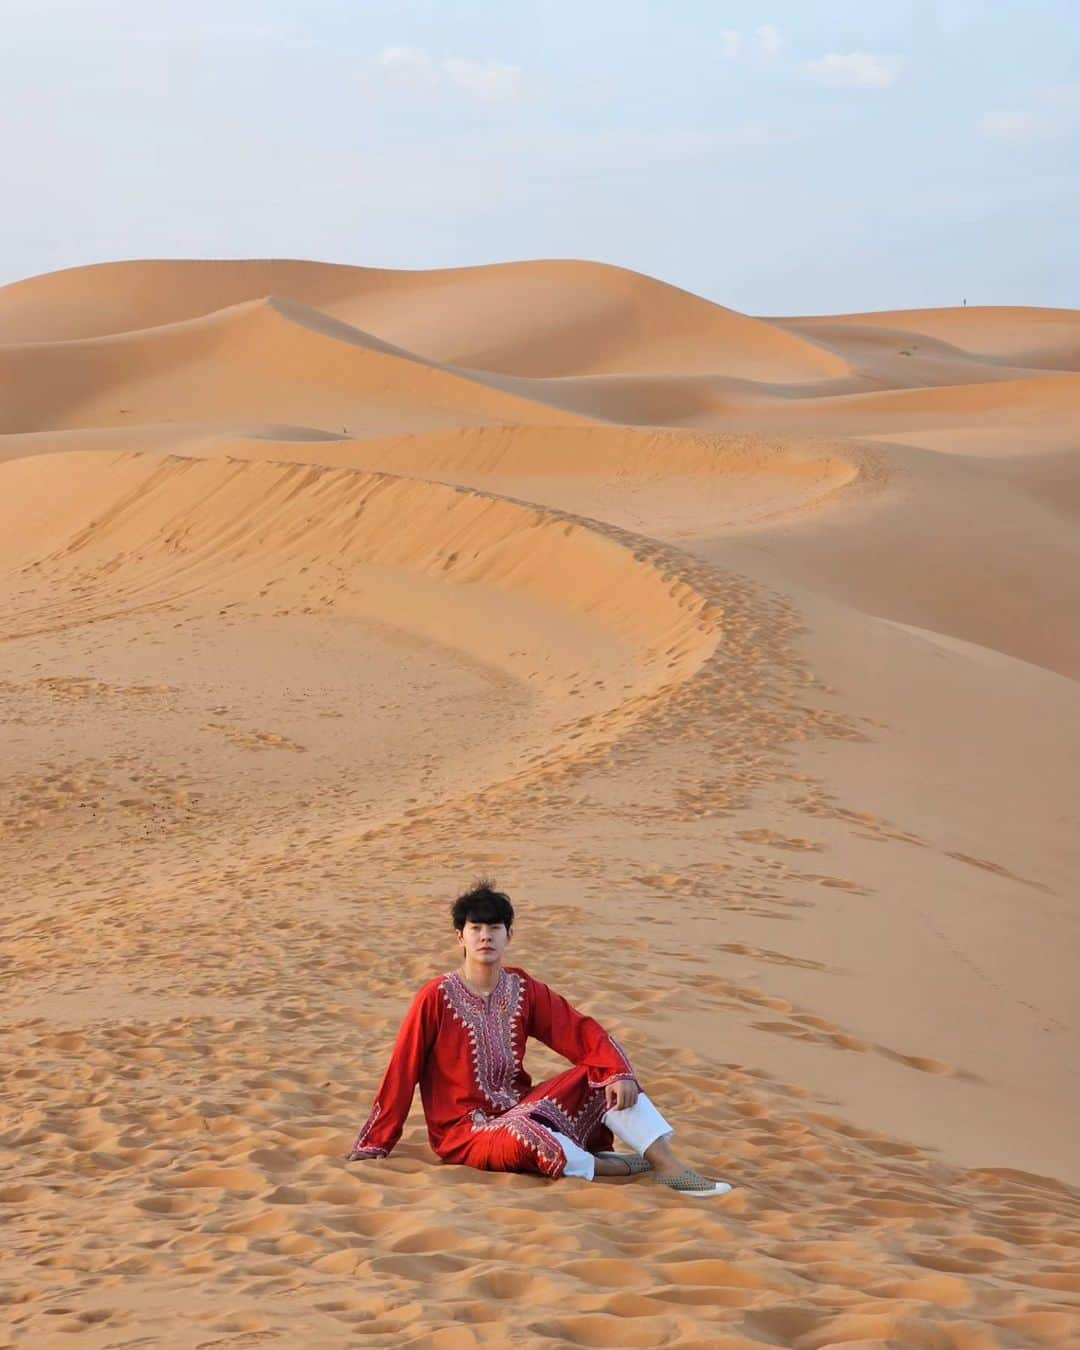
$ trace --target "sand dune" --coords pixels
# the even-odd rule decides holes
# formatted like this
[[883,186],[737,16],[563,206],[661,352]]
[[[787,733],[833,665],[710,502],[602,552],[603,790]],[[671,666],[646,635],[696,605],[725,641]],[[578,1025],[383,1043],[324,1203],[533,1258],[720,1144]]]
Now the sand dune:
[[122,427],[96,427],[7,434],[0,441],[0,462],[39,455],[80,451],[144,451],[186,453],[197,457],[204,453],[243,456],[243,448],[250,442],[260,443],[259,458],[272,458],[272,446],[287,447],[281,458],[302,458],[305,445],[319,446],[329,456],[334,442],[354,444],[349,437],[314,428],[278,423],[165,422]]
[[[1075,938],[1080,638],[1078,315],[1069,310],[971,309],[754,319],[617,267],[554,261],[411,273],[287,261],[148,261],[74,269],[0,288],[0,717],[0,863],[5,879],[0,1205],[5,1234],[0,1342],[14,1346],[231,1345],[788,1347],[1062,1345],[1079,1342]],[[416,1106],[400,1148],[381,1164],[342,1164],[413,989],[455,963],[446,905],[480,871],[494,872],[520,906],[514,955],[619,1035],[694,1164],[730,1176],[740,1188],[707,1209],[641,1182],[559,1183],[436,1165]],[[529,1056],[534,1077],[561,1067],[543,1048]]]
[[422,425],[453,426],[504,420],[552,422],[569,420],[544,406],[526,407],[521,400],[402,352],[347,325],[283,298],[271,297],[248,302],[198,318],[110,337],[0,347],[0,374],[15,392],[3,414],[0,431],[14,433],[56,428],[129,425],[137,422],[237,420],[260,416],[342,432],[385,432]]
[[[159,679],[132,685],[124,655],[117,670],[25,679],[48,699],[63,694],[165,706],[173,715],[164,757],[181,762],[209,731],[242,748],[284,748],[337,764],[343,789],[350,777],[345,753],[366,756],[365,828],[371,828],[405,810],[405,798],[381,785],[371,762],[387,753],[371,720],[351,712],[345,690],[322,692],[320,713],[297,728],[295,707],[286,709],[289,734],[244,726],[247,717],[267,717],[285,668],[297,680],[326,682],[325,655],[302,650],[321,627],[334,630],[336,658],[347,666],[350,643],[374,633],[383,648],[428,651],[508,702],[508,725],[490,746],[490,729],[458,764],[432,724],[429,744],[408,746],[404,767],[399,735],[391,735],[395,780],[419,777],[433,799],[554,763],[619,736],[659,693],[698,667],[716,645],[720,618],[705,598],[671,571],[660,548],[632,551],[616,530],[442,485],[345,469],[227,459],[89,452],[10,459],[0,470],[3,500],[17,506],[3,521],[0,564],[14,581],[5,593],[6,639],[23,647],[42,634],[78,635],[83,650],[98,649],[97,633],[159,626],[172,653],[158,657]],[[102,812],[117,805],[77,775],[76,796],[66,798],[40,782],[0,822],[0,830],[16,837],[49,821],[52,835],[86,825],[71,806]],[[190,707],[164,672],[189,660],[197,648],[202,663],[229,669],[248,705],[239,722],[226,706]],[[287,758],[284,778],[262,777],[262,807],[273,839],[304,775]],[[304,829],[356,830],[336,791],[306,815]],[[27,758],[47,760],[56,722],[49,717],[46,733],[25,732]],[[81,753],[105,754],[96,728]],[[329,717],[360,723],[349,739]],[[298,655],[275,652],[280,641],[301,644]]]
[[[935,425],[945,418],[1007,415],[1020,409],[1030,410],[1034,403],[1043,413],[1074,412],[1080,400],[1080,377],[1061,375],[1021,379],[1004,379],[957,386],[891,390],[804,401],[824,420],[831,415],[849,415],[856,421],[890,415],[908,416]],[[804,415],[801,407],[797,416]]]
[[955,365],[912,371],[918,386],[881,388],[882,380],[868,371],[850,379],[805,385],[754,382],[719,376],[588,377],[538,381],[502,377],[496,386],[523,398],[542,400],[567,412],[623,423],[722,430],[790,429],[805,434],[869,435],[913,428],[931,430],[959,423],[972,430],[979,426],[994,427],[1002,416],[1029,421],[1051,417],[1076,419],[1080,398],[1080,384],[1069,374],[1031,376],[1026,372],[982,365],[961,372],[972,382],[957,385],[958,372]]
[[[205,571],[217,586],[228,572],[248,574],[265,559],[306,572],[371,568],[471,587],[467,603],[475,605],[481,592],[510,590],[515,598],[555,606],[560,624],[568,614],[587,618],[591,633],[609,630],[625,644],[612,665],[618,670],[658,662],[669,670],[681,664],[672,653],[699,659],[715,645],[715,619],[703,597],[616,541],[616,533],[552,513],[421,480],[291,463],[90,452],[10,460],[4,467],[5,499],[12,514],[3,522],[1,558],[8,569],[51,572],[62,564],[86,575],[100,570],[110,605],[128,582],[123,573],[135,558],[138,591],[159,574],[196,590]],[[405,616],[412,630],[440,640],[465,637],[452,602],[443,600],[427,614],[414,605]],[[549,652],[559,640],[558,623],[542,649]],[[55,491],[59,476],[66,486],[62,496]]]
[[944,343],[985,360],[1004,360],[1010,364],[1038,369],[1080,370],[1080,318],[1074,310],[1026,307],[965,307],[960,308],[886,311],[870,315],[848,315],[825,318],[784,319],[775,322],[814,341],[824,340],[827,331],[857,328],[866,332],[901,332],[909,336],[918,335]]
[[0,342],[11,343],[88,337],[171,324],[271,294],[286,295],[444,363],[527,376],[724,369],[732,375],[811,379],[845,374],[845,362],[813,342],[639,274],[590,262],[530,262],[436,271],[399,272],[304,262],[255,260],[223,263],[171,261],[106,264],[45,275],[4,288],[0,296]]
[[112,263],[69,269],[26,279],[0,289],[0,339],[5,345],[83,339],[171,325],[271,295],[289,296],[294,302],[324,309],[363,286],[363,278],[380,275],[372,270],[312,262],[261,260],[244,262],[165,260]]
[[350,317],[402,344],[456,365],[534,378],[568,375],[609,375],[721,370],[734,377],[809,380],[841,376],[847,372],[845,361],[815,343],[639,274],[586,262],[535,262],[414,275],[404,284],[396,278],[347,306]]

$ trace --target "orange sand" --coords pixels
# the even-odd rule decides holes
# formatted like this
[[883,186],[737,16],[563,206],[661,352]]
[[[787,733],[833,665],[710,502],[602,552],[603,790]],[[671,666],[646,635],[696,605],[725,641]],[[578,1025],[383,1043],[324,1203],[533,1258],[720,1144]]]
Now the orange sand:
[[[943,1350],[1080,1343],[1077,966],[1080,763],[1080,314],[1067,310],[973,309],[754,319],[625,270],[575,261],[405,274],[306,262],[155,262],[77,268],[0,288],[0,714],[0,863],[4,873],[3,1102],[0,1124],[0,1346],[610,1347],[912,1346]],[[366,1114],[398,1020],[419,982],[456,964],[445,912],[454,895],[487,870],[519,905],[513,956],[618,1034],[693,1163],[739,1183],[723,1201],[689,1201],[640,1181],[554,1182],[439,1166],[428,1151],[419,1105],[390,1160],[346,1166],[341,1157]],[[559,1067],[543,1049],[529,1056],[534,1077]]]

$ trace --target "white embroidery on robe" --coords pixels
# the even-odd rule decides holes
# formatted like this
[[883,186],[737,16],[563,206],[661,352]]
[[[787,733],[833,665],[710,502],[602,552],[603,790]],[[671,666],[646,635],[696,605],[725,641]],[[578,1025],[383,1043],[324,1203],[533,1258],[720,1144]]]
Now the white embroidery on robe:
[[386,1156],[387,1150],[377,1146],[369,1146],[364,1144],[364,1140],[369,1135],[380,1115],[382,1110],[381,1104],[377,1102],[374,1107],[368,1119],[361,1129],[353,1146],[352,1152],[364,1150]]
[[518,1140],[536,1156],[539,1169],[545,1176],[556,1177],[560,1175],[565,1165],[565,1156],[549,1129],[526,1113],[534,1103],[522,1103],[499,1116],[487,1119],[480,1110],[472,1112],[473,1131],[505,1130]]
[[523,991],[523,981],[520,975],[503,969],[495,988],[487,998],[473,994],[455,971],[443,977],[440,988],[454,1017],[464,1026],[469,1038],[476,1085],[492,1106],[505,1110],[517,1104],[520,1096],[513,1084],[521,1063],[515,1040],[520,1031],[519,1023]]
[[560,1133],[565,1135],[583,1148],[607,1109],[605,1094],[601,1088],[589,1091],[578,1111],[572,1115],[554,1098],[547,1097],[521,1104],[519,1110],[527,1108],[534,1118]]
[[572,1115],[553,1097],[543,1097],[520,1102],[499,1116],[489,1117],[477,1108],[471,1115],[473,1130],[479,1132],[506,1130],[536,1155],[541,1172],[549,1176],[560,1176],[565,1165],[565,1154],[552,1135],[552,1130],[564,1135],[583,1148],[601,1120],[606,1108],[604,1091],[599,1089],[588,1091],[580,1109]]
[[612,1082],[628,1080],[638,1082],[629,1058],[619,1043],[610,1033],[605,1033],[608,1039],[625,1065],[625,1070],[616,1072],[601,1080],[590,1081],[590,1087],[605,1087]]

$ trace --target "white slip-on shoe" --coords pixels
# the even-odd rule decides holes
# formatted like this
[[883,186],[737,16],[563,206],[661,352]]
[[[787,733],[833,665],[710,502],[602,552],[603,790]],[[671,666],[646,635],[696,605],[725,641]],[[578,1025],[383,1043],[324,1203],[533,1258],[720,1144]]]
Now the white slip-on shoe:
[[656,1184],[663,1185],[680,1193],[698,1197],[724,1195],[735,1189],[730,1183],[705,1178],[691,1168],[687,1170],[673,1177],[661,1177],[657,1175],[654,1179]]

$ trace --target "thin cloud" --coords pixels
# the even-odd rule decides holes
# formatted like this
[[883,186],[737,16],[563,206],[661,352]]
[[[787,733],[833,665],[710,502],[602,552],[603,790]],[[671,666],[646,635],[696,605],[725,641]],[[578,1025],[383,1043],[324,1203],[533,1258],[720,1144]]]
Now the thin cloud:
[[494,61],[480,61],[453,56],[437,58],[423,48],[398,46],[384,48],[374,62],[378,75],[390,85],[435,93],[448,92],[464,94],[479,101],[500,102],[518,97],[523,92],[524,76],[521,67]]
[[522,92],[523,76],[521,68],[513,65],[495,62],[480,62],[448,57],[442,64],[442,68],[449,80],[457,87],[480,99],[497,101],[516,97]]
[[977,129],[987,139],[1008,144],[1025,144],[1041,138],[1047,134],[1047,128],[1044,122],[1032,113],[1020,110],[1013,111],[1003,110],[986,113],[977,122]]
[[848,53],[832,53],[806,64],[805,68],[810,75],[822,83],[835,86],[874,88],[884,88],[894,83],[896,76],[896,63],[892,58],[879,56],[871,53],[857,51]]
[[420,48],[402,46],[384,48],[376,59],[376,64],[386,71],[415,78],[430,79],[435,75],[435,65],[428,53]]
[[778,29],[772,25],[762,25],[757,28],[756,33],[758,45],[762,53],[767,56],[775,56],[779,51],[781,44],[781,36]]
[[976,129],[984,138],[1003,144],[1022,145],[1048,139],[1068,133],[1074,126],[1080,113],[1080,84],[1073,83],[1048,86],[1035,90],[1028,107],[990,110],[976,121]]
[[752,33],[743,33],[737,30],[727,29],[719,31],[720,53],[724,59],[731,61],[759,59],[773,59],[778,53],[782,45],[781,33],[773,24],[759,25]]

